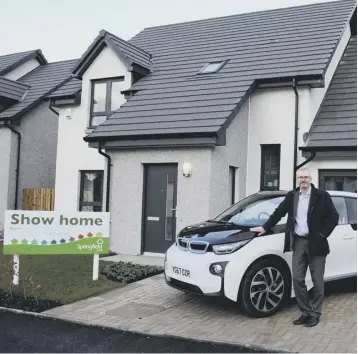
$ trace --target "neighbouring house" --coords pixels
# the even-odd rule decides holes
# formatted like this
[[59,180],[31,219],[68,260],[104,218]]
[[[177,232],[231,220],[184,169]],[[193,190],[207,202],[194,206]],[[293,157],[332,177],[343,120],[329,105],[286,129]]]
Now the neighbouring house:
[[4,223],[4,214],[6,209],[23,209],[23,188],[55,188],[57,140],[58,128],[58,117],[55,110],[51,110],[48,103],[43,100],[45,96],[55,90],[70,79],[71,70],[76,60],[48,63],[40,49],[26,52],[0,56],[0,187],[0,224]]
[[239,199],[261,190],[292,189],[295,184],[295,170],[306,163],[312,170],[314,184],[324,188],[356,190],[356,2],[344,0],[147,28],[126,42],[103,29],[74,67],[72,80],[49,96],[50,103],[60,111],[56,180],[56,210],[111,211],[111,249],[119,253],[136,254],[162,254],[175,240],[176,233],[184,226],[214,217]]

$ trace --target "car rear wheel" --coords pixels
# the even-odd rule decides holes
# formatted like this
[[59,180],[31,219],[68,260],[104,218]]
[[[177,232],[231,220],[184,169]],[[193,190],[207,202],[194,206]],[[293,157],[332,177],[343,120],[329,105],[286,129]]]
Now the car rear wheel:
[[278,311],[286,302],[288,298],[291,286],[289,271],[287,269],[282,263],[275,260],[263,259],[252,265],[244,276],[238,300],[241,304],[246,313],[254,317],[267,317],[272,315]]

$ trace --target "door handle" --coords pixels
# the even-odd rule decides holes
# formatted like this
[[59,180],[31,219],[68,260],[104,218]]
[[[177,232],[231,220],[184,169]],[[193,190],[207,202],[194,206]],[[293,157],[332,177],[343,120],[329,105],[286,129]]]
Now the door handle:
[[353,239],[353,237],[347,234],[344,234],[343,237],[343,239],[348,240],[349,239]]

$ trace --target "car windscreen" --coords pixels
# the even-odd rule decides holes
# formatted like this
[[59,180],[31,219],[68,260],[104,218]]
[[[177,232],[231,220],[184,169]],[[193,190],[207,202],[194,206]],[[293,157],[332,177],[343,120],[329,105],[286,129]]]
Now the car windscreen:
[[[284,200],[285,196],[273,196],[264,198],[254,195],[244,199],[240,202],[234,205],[223,213],[218,216],[215,220],[225,221],[230,222],[241,225],[250,226],[262,226],[268,219],[281,202]],[[278,224],[282,224],[286,222],[287,216],[282,218]]]

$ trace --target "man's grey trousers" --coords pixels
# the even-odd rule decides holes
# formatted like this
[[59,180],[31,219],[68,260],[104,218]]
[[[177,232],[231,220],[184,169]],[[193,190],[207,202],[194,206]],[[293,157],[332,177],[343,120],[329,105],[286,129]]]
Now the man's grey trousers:
[[[292,265],[293,283],[296,299],[298,306],[303,315],[314,316],[320,318],[322,311],[322,307],[324,296],[324,276],[326,260],[326,256],[320,256],[308,257],[308,237],[294,236],[293,253]],[[309,267],[314,287],[314,294],[313,299],[309,302],[307,288],[305,282],[306,275],[308,267]]]

